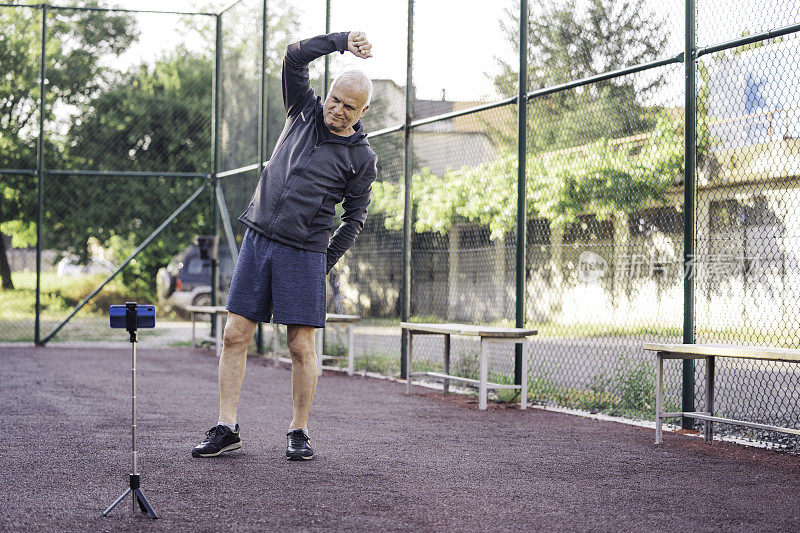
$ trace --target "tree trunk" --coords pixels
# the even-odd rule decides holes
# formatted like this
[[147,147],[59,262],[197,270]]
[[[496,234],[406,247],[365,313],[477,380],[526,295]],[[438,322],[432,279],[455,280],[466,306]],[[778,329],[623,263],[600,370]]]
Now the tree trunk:
[[14,289],[13,283],[11,277],[10,265],[7,257],[7,253],[5,243],[5,235],[0,231],[0,278],[2,278],[2,289]]

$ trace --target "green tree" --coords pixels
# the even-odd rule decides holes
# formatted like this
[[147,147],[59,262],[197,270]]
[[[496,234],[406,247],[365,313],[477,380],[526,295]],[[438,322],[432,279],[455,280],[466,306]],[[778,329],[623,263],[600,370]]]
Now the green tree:
[[[78,105],[98,94],[106,83],[111,70],[100,65],[99,58],[109,54],[120,54],[137,37],[134,22],[130,15],[88,11],[71,11],[51,10],[48,17],[47,70],[45,105],[45,121],[52,126],[55,105]],[[0,78],[0,168],[36,168],[36,139],[38,135],[39,91],[39,65],[41,10],[27,7],[0,7],[0,64],[4,73]],[[36,178],[24,175],[0,174],[0,243],[4,242],[2,233],[13,230],[19,235],[30,234],[36,218]],[[46,136],[45,150],[48,166],[57,165],[63,161],[62,150],[63,140],[49,131]],[[3,289],[13,289],[5,248],[0,244],[0,274]],[[74,2],[80,6],[98,5],[96,0]]]
[[[528,90],[535,90],[657,59],[663,56],[667,38],[662,22],[648,7],[646,0],[591,0],[587,2],[550,0],[534,7],[528,27]],[[529,111],[529,151],[542,152],[573,146],[580,146],[602,137],[611,138],[633,135],[650,129],[654,122],[642,98],[664,84],[663,75],[640,75],[638,85],[631,75],[597,83],[587,87],[556,93],[536,100]],[[494,80],[499,92],[510,95],[516,92],[518,67],[500,60],[501,72]],[[502,27],[514,49],[519,49],[519,14],[508,10],[509,23]]]
[[[77,168],[180,172],[211,172],[211,87],[212,63],[209,57],[180,48],[152,64],[137,65],[124,73],[118,73],[104,91],[82,108],[66,135],[70,142],[64,155],[69,165]],[[66,176],[47,188],[44,215],[45,226],[53,229],[48,234],[48,246],[85,256],[87,240],[92,236],[105,246],[115,245],[122,256],[140,242],[203,183],[203,178],[132,177],[112,176],[104,177]],[[192,241],[194,235],[209,231],[209,196],[201,196],[138,257],[135,264],[123,271],[123,282],[141,294],[153,295],[155,273],[182,247]]]
[[[664,84],[662,75],[649,74],[635,83],[631,76],[612,79],[581,89],[560,92],[529,104],[527,180],[527,216],[542,216],[558,224],[572,223],[581,213],[592,212],[603,218],[617,211],[634,210],[664,199],[669,188],[679,181],[682,164],[682,118],[668,109],[645,105],[644,98]],[[643,0],[592,0],[582,3],[583,11],[572,1],[539,5],[529,25],[528,74],[531,89],[542,88],[656,59],[663,51],[666,37],[657,18],[647,10]],[[489,226],[495,239],[515,229],[517,172],[516,137],[502,134],[516,128],[492,129],[492,138],[499,139],[496,157],[480,165],[451,171],[439,178],[424,169],[413,177],[416,231],[447,231],[454,220],[468,220]],[[401,228],[402,185],[376,184],[373,209],[387,214],[386,226]],[[513,93],[519,71],[501,61],[502,72],[494,79],[499,92]],[[511,22],[503,28],[514,46],[518,47],[518,13],[508,12]],[[615,139],[643,133],[636,142],[620,143]]]
[[[184,20],[186,31],[198,33],[209,45],[203,53],[192,53],[182,48],[151,63],[136,66],[123,73],[99,66],[101,58],[117,55],[136,38],[132,19],[120,17],[127,25],[113,24],[81,12],[66,19],[54,10],[49,25],[48,56],[55,65],[48,68],[49,110],[55,100],[75,106],[69,127],[62,127],[60,136],[50,134],[46,151],[49,168],[116,170],[211,172],[211,106],[213,35],[207,18],[192,17]],[[61,176],[47,181],[44,206],[45,246],[86,256],[89,237],[115,248],[120,259],[153,230],[172,210],[201,185],[204,179]],[[224,18],[223,29],[228,28],[223,53],[223,112],[220,161],[248,160],[244,164],[255,163],[257,119],[258,93],[251,94],[259,85],[260,31],[236,33],[237,26],[245,19],[252,28],[252,14],[233,9]],[[193,235],[210,231],[208,196],[200,198],[123,272],[123,282],[152,295],[154,274],[179,247],[191,241]],[[283,48],[294,38],[297,21],[292,11],[276,5],[270,14],[267,62],[269,104],[267,144],[273,144],[284,123],[280,93],[280,68]],[[22,42],[9,57],[25,53],[29,57],[12,66],[12,79],[21,81],[4,92],[11,100],[21,94],[31,95],[24,109],[35,108],[38,66],[37,45],[39,25],[35,11],[0,10]],[[4,196],[19,200],[13,211],[3,200],[3,221],[11,221],[4,227],[14,227],[22,217],[29,226],[35,219],[35,179],[16,180],[12,189],[10,179],[2,176]],[[0,139],[2,147],[22,144],[28,151],[27,161],[1,162],[0,167],[35,167],[35,134],[19,128],[21,140],[4,135]],[[83,81],[80,75],[65,76],[61,69],[74,64],[88,69],[97,78]],[[104,46],[103,33],[124,37],[122,45]],[[76,81],[66,89],[54,87],[67,76]],[[82,63],[70,58],[83,48]],[[36,116],[28,117],[28,130]],[[64,45],[55,46],[61,34]]]
[[[616,211],[641,208],[651,201],[662,201],[669,187],[677,181],[683,158],[682,138],[679,126],[681,120],[661,117],[636,155],[631,154],[629,149],[603,138],[582,147],[580,153],[556,152],[532,159],[527,164],[527,210],[529,214],[535,213],[558,224],[568,224],[587,211],[603,217]],[[493,160],[474,167],[466,167],[437,176],[425,169],[413,176],[413,198],[416,214],[413,228],[418,232],[431,231],[447,232],[455,220],[469,220],[490,227],[493,238],[500,238],[516,226],[517,151],[505,149]],[[398,230],[402,228],[403,185],[378,181],[373,188],[374,211],[386,214],[386,227]]]

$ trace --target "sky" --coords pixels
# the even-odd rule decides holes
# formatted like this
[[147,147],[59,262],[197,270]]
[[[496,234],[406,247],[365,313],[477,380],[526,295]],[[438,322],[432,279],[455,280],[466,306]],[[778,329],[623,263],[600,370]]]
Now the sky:
[[[514,2],[503,0],[495,2],[480,2],[469,0],[418,0],[415,6],[414,81],[421,98],[440,98],[443,88],[448,99],[467,100],[493,97],[495,93],[491,80],[484,73],[498,72],[496,55],[516,62],[514,51],[506,39],[500,36],[500,21],[504,16],[504,8]],[[405,84],[406,68],[407,1],[395,0],[365,3],[353,0],[332,0],[331,31],[364,31],[373,45],[373,58],[364,61],[349,54],[332,56],[333,73],[350,68],[362,69],[371,77],[393,79],[401,85]],[[130,52],[124,62],[133,62],[184,41],[176,29],[181,17],[160,15],[141,15],[139,24],[143,46]],[[292,0],[287,2],[300,14],[299,34],[310,36],[325,32],[325,0]],[[224,7],[230,4],[185,0],[173,0],[169,2],[147,0],[123,1],[106,3],[126,8],[192,10]],[[479,5],[482,14],[476,14]]]
[[[507,21],[505,10],[519,6],[519,0],[416,0],[414,32],[414,82],[419,98],[438,99],[443,95],[449,100],[489,100],[498,97],[490,78],[499,71],[498,58],[516,65],[516,52],[502,32],[501,22]],[[384,0],[368,2],[361,0],[331,0],[331,31],[361,30],[365,32],[373,45],[373,58],[364,61],[349,54],[332,56],[332,73],[349,68],[359,68],[372,77],[394,79],[400,86],[405,84],[406,66],[407,0]],[[771,28],[800,22],[800,0],[697,0],[698,45],[705,45],[738,37],[746,29],[753,33]],[[140,18],[141,46],[131,51],[122,63],[134,62],[170,48],[184,39],[176,28],[181,28],[180,17],[143,14]],[[662,57],[674,56],[683,49],[684,0],[646,0],[647,8],[661,21],[670,38]],[[183,0],[109,0],[105,4],[127,8],[217,11],[227,6],[233,1]],[[298,34],[311,36],[324,32],[325,0],[282,0],[299,12],[301,25]],[[255,8],[254,16],[260,16],[260,1],[245,0]],[[533,14],[541,2],[530,2]],[[204,45],[196,39],[188,45],[199,47]],[[576,0],[578,12],[586,0]]]

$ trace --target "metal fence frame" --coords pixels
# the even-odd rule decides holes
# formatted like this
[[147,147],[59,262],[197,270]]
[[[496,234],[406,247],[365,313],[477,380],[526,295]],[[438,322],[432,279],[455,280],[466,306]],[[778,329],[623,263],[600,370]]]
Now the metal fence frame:
[[[34,338],[36,345],[44,345],[95,295],[110,281],[176,217],[206,189],[211,189],[211,210],[213,214],[213,234],[219,235],[221,218],[227,235],[232,235],[228,216],[220,217],[220,208],[225,206],[220,184],[225,177],[265,167],[267,96],[265,66],[267,43],[268,0],[262,0],[262,40],[260,68],[261,86],[258,131],[258,161],[239,168],[223,171],[219,168],[219,128],[222,88],[220,83],[222,36],[222,15],[243,0],[237,0],[218,13],[162,11],[90,7],[55,6],[46,3],[33,5],[6,4],[2,7],[37,9],[42,11],[40,73],[39,132],[36,169],[0,169],[1,173],[37,176],[36,317]],[[48,9],[214,16],[216,27],[214,74],[212,80],[212,173],[84,171],[51,170],[44,168],[44,126],[47,25]],[[119,268],[77,306],[63,322],[42,339],[40,328],[42,193],[46,175],[83,175],[205,177],[207,183],[198,189],[127,258]],[[526,103],[540,97],[610,79],[677,63],[683,63],[685,76],[684,101],[684,260],[683,343],[691,343],[695,340],[694,279],[688,274],[695,251],[696,229],[696,188],[695,171],[696,149],[696,62],[702,56],[765,40],[800,32],[800,23],[700,48],[696,47],[695,32],[696,0],[685,0],[685,50],[678,55],[531,91],[527,87],[527,44],[528,0],[520,0],[520,29],[518,92],[515,96],[457,111],[414,120],[412,102],[413,66],[414,0],[408,0],[407,54],[404,122],[368,133],[369,139],[404,131],[404,201],[402,291],[401,320],[410,320],[411,288],[411,242],[412,228],[411,197],[410,133],[417,127],[504,106]],[[527,105],[518,105],[517,119],[518,167],[518,188],[516,250],[516,327],[524,326],[526,235],[526,173]],[[694,367],[691,361],[684,361],[682,411],[694,411]],[[212,261],[212,305],[217,302],[217,263]],[[520,382],[522,350],[519,346],[515,353],[515,384]],[[405,334],[402,338],[401,375],[406,376],[405,362],[408,345]],[[331,1],[327,0],[325,13],[326,31],[330,28]],[[329,61],[325,58],[324,89],[329,87]],[[263,352],[263,336],[259,327],[258,350]],[[691,427],[691,419],[683,418],[683,427]]]

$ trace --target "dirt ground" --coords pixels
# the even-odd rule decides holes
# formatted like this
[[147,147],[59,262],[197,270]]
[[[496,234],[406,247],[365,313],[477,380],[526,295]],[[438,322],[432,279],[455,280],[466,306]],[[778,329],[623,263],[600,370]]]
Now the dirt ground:
[[483,413],[472,403],[418,387],[408,398],[403,384],[327,372],[320,380],[310,426],[316,459],[305,464],[284,460],[285,430],[291,417],[289,372],[252,357],[249,362],[239,409],[244,448],[216,459],[192,459],[190,451],[217,418],[216,360],[208,349],[138,349],[139,460],[143,490],[160,517],[156,522],[131,511],[129,498],[104,519],[100,513],[125,489],[130,468],[130,348],[122,341],[118,349],[0,347],[0,417],[5,434],[0,462],[0,529],[8,531],[96,530],[100,531],[329,530],[518,530],[800,531],[800,460],[794,456],[727,443],[705,444],[699,439],[667,433],[663,446],[653,445],[653,430],[535,409],[525,411],[498,405]]

